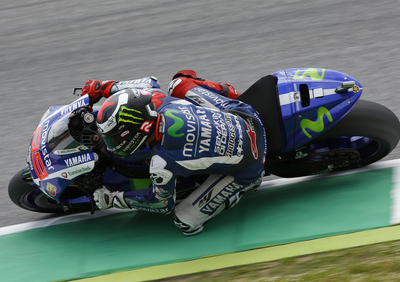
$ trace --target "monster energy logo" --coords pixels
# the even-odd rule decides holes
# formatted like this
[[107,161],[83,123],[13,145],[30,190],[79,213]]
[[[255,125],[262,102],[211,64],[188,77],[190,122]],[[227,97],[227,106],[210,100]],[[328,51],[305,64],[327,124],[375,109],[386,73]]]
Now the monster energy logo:
[[183,120],[180,118],[173,115],[173,113],[180,113],[177,111],[167,111],[165,112],[165,116],[166,116],[173,119],[174,120],[174,124],[168,128],[167,132],[170,136],[175,137],[181,137],[185,134],[183,133],[177,134],[177,130],[178,131],[183,128],[184,124]]
[[318,119],[315,122],[308,119],[305,119],[301,120],[300,124],[301,128],[304,133],[308,138],[312,138],[312,136],[305,130],[308,129],[316,133],[318,133],[324,130],[324,126],[323,117],[325,114],[330,122],[334,120],[333,119],[329,111],[324,107],[320,107],[317,112]]
[[141,122],[137,122],[135,121],[140,121],[144,118],[136,117],[135,114],[143,114],[140,111],[126,107],[127,106],[122,106],[120,112],[119,110],[119,115],[118,122],[132,123],[135,124],[141,124]]
[[308,76],[312,79],[310,80],[321,81],[324,77],[325,73],[325,69],[322,69],[322,71],[321,75],[319,74],[318,69],[314,68],[308,68],[308,69],[304,71],[304,72],[300,77],[299,75],[300,69],[296,71],[295,76],[294,74],[293,80],[299,80],[303,79]]

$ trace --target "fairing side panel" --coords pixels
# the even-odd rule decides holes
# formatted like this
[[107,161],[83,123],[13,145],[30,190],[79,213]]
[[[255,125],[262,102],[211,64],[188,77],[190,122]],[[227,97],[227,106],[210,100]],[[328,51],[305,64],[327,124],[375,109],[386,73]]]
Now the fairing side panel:
[[[310,68],[301,68],[299,69],[291,69],[281,70],[272,74],[277,78],[277,83],[283,123],[283,131],[285,142],[285,147],[279,152],[286,152],[302,146],[333,126],[345,115],[351,110],[362,94],[362,88],[360,83],[353,78],[341,72],[326,69]],[[347,82],[352,81],[356,82],[356,87],[350,88],[349,92],[339,94],[334,91],[340,87],[342,82]],[[302,100],[302,96],[304,97],[308,96],[309,104]],[[306,96],[304,89],[308,92]]]

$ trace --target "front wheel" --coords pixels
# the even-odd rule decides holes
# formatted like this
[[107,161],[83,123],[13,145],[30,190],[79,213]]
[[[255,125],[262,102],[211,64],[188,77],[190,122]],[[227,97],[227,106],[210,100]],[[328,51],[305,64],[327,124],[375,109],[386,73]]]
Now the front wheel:
[[12,201],[18,206],[22,208],[30,211],[48,213],[64,213],[62,205],[54,200],[46,196],[34,183],[27,180],[30,176],[30,173],[28,167],[16,173],[9,183],[8,190],[9,196]]

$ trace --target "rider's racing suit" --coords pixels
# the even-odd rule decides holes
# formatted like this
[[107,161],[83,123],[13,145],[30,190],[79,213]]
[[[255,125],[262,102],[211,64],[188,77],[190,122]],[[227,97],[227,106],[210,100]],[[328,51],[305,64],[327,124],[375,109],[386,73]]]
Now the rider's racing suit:
[[[266,154],[266,135],[259,114],[250,106],[242,102],[224,97],[220,92],[197,85],[189,89],[185,87],[183,92],[176,88],[172,92],[173,97],[167,96],[156,86],[152,89],[146,89],[153,93],[152,100],[162,118],[159,125],[158,140],[151,150],[152,155],[150,169],[152,185],[146,189],[124,192],[124,199],[130,207],[142,210],[161,213],[169,213],[175,208],[175,224],[183,231],[191,232],[201,227],[206,222],[224,209],[228,207],[228,200],[237,197],[239,193],[254,188],[260,184],[263,173]],[[175,207],[175,189],[177,177],[187,177],[198,174],[210,176],[188,197]],[[120,91],[125,86],[135,87],[127,82],[120,82],[115,85]],[[170,91],[176,85],[178,78],[171,82]]]

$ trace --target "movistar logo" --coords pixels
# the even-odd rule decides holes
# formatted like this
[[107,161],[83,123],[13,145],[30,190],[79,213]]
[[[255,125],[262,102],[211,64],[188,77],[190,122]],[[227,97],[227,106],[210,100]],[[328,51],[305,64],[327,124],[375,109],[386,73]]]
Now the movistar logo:
[[320,75],[317,68],[308,68],[308,69],[304,71],[302,75],[299,76],[299,74],[301,70],[297,70],[293,78],[293,80],[301,80],[308,76],[312,79],[311,80],[319,81],[323,79],[325,74],[325,69],[322,69],[322,73]]
[[330,122],[334,120],[333,119],[329,111],[324,107],[320,107],[317,112],[317,116],[318,118],[315,122],[308,119],[305,119],[301,120],[300,124],[301,128],[304,133],[308,138],[312,138],[312,136],[305,130],[308,129],[316,133],[318,133],[324,130],[324,125],[323,118],[325,114]]
[[123,122],[137,124],[141,124],[141,122],[136,122],[143,120],[143,118],[135,116],[135,114],[137,114],[141,115],[142,113],[140,111],[126,107],[127,106],[122,106],[120,112],[119,110],[119,115],[118,122]]
[[165,116],[166,116],[173,119],[174,120],[174,124],[168,128],[167,132],[168,134],[169,135],[173,137],[180,137],[184,136],[184,133],[181,133],[177,134],[177,130],[178,131],[183,128],[184,124],[184,121],[180,118],[173,115],[173,113],[179,113],[178,111],[174,111],[170,110],[172,111],[167,111],[165,112]]

